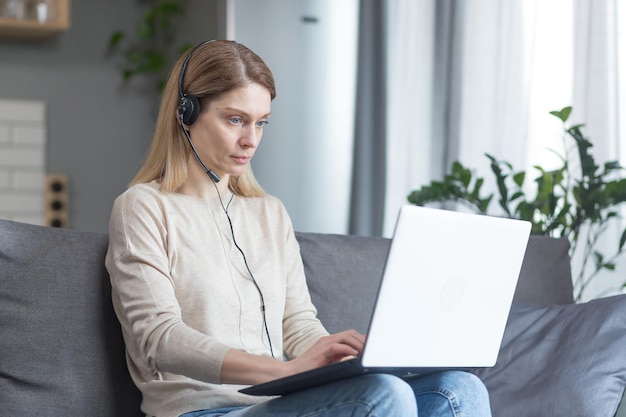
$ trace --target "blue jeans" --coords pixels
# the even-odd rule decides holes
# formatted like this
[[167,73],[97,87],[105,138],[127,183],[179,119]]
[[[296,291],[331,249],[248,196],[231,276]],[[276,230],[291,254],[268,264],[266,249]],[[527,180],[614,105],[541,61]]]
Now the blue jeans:
[[316,417],[399,417],[418,416],[418,408],[420,417],[491,417],[488,393],[484,385],[475,375],[460,371],[448,371],[406,380],[387,374],[372,374],[336,382],[274,399],[253,406],[203,410],[187,413],[180,417],[217,417],[221,416],[234,417],[295,417],[299,416]]

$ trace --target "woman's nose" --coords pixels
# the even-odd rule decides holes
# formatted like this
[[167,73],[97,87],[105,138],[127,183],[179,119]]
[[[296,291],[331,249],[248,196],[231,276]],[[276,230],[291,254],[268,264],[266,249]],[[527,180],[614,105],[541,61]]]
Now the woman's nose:
[[254,125],[250,125],[248,126],[244,126],[242,130],[242,134],[241,141],[242,145],[249,148],[256,148],[261,138],[262,133],[260,129],[256,129]]

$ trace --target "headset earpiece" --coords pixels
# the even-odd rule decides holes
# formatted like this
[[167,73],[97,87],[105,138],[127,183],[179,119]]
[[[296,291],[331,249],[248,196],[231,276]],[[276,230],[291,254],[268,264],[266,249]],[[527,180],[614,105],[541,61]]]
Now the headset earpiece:
[[194,155],[198,162],[212,180],[214,184],[220,182],[220,176],[204,164],[195,148],[190,136],[190,133],[186,127],[192,125],[198,118],[200,111],[200,100],[194,95],[184,93],[184,78],[189,61],[197,49],[206,44],[215,40],[209,40],[202,43],[193,48],[184,61],[181,67],[178,84],[179,100],[177,111],[179,120],[181,124],[182,129]]
[[213,40],[209,40],[199,44],[192,49],[183,63],[179,75],[178,87],[179,99],[178,111],[180,119],[184,125],[192,125],[197,119],[200,112],[200,101],[196,96],[184,93],[184,78],[188,63],[198,48],[206,44],[215,41]]
[[197,119],[200,112],[200,103],[197,97],[190,95],[185,95],[180,97],[179,102],[178,111],[180,119],[183,124],[188,126],[193,124]]

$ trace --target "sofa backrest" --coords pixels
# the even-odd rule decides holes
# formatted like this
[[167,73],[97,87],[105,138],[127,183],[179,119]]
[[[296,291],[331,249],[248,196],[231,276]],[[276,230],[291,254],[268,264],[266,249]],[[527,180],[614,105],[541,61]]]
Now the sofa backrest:
[[[318,315],[329,331],[334,332],[351,328],[366,332],[389,246],[390,240],[385,238],[308,233],[296,233],[300,246],[311,296],[318,309]],[[568,252],[569,246],[567,239],[556,239],[540,236],[531,236],[528,244],[515,294],[514,301],[538,306],[573,303],[573,295],[570,264]]]
[[139,410],[140,394],[130,379],[125,363],[124,346],[119,325],[112,308],[108,275],[104,267],[104,258],[108,243],[107,235],[35,226],[0,220],[0,406],[2,415],[13,416],[41,415],[45,416],[136,417],[144,415]]
[[[103,265],[109,239],[103,234],[52,228],[0,220],[0,405],[3,415],[39,415],[52,416],[83,415],[93,417],[125,417],[142,416],[139,407],[141,396],[129,377],[125,362],[124,345],[120,329],[111,304],[109,277]],[[365,333],[389,243],[386,238],[307,233],[297,233],[311,294],[322,321],[331,332],[353,327]],[[529,245],[515,299],[542,304],[562,304],[571,302],[571,283],[566,241],[532,237]]]
[[567,238],[553,238],[542,236],[530,236],[515,294],[514,301],[536,306],[542,306],[570,304],[574,302],[571,269],[569,253],[570,245]]

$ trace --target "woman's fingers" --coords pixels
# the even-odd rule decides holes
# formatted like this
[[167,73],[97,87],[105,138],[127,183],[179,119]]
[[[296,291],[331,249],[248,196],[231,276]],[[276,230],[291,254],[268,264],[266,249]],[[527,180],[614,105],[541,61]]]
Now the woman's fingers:
[[294,373],[323,366],[332,363],[352,358],[361,354],[365,340],[365,335],[359,333],[355,330],[348,330],[337,333],[320,338],[310,349],[297,358],[291,361],[292,369]]

